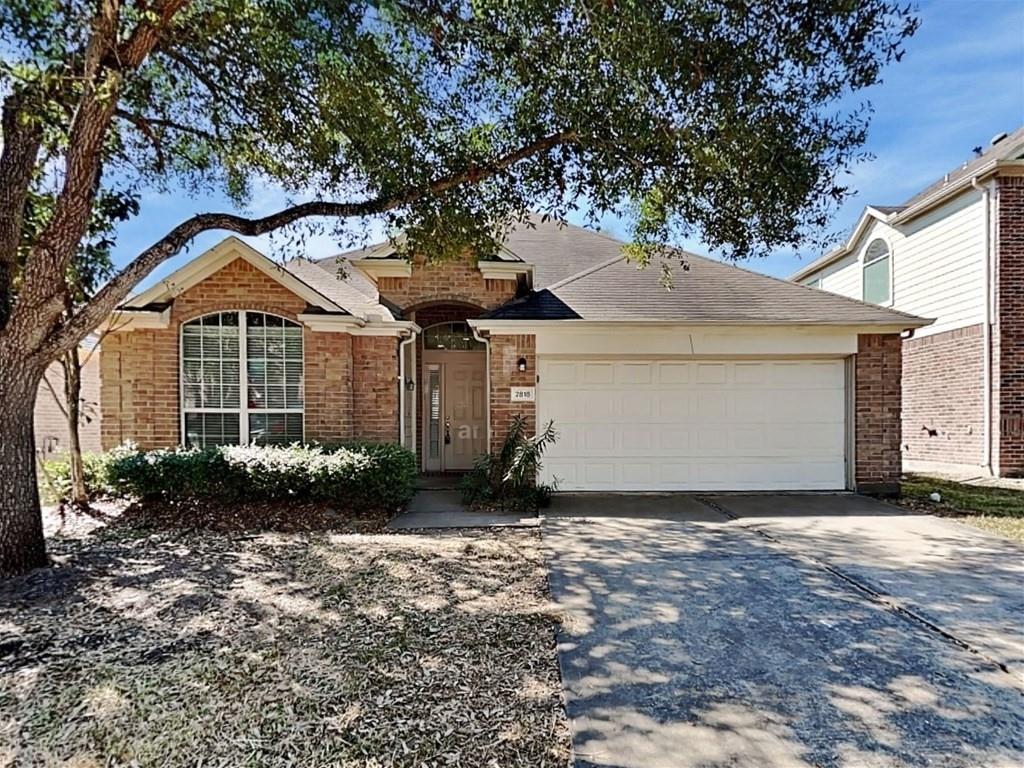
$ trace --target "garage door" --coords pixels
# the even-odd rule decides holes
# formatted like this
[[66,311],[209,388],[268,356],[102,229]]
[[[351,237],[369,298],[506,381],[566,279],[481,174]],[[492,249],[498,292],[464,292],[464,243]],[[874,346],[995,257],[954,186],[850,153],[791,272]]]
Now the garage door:
[[539,360],[538,413],[541,423],[553,420],[560,437],[545,457],[544,479],[557,478],[561,490],[833,490],[845,488],[845,368],[842,360],[614,360],[547,357]]

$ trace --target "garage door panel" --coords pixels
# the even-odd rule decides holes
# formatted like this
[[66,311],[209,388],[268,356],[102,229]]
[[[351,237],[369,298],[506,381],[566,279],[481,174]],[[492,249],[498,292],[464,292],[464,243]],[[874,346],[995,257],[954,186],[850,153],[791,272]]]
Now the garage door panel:
[[696,384],[713,384],[719,385],[727,383],[727,366],[723,363],[697,363],[697,367]]
[[691,383],[694,367],[692,363],[683,363],[661,362],[656,364],[655,368],[656,372],[655,383],[661,385],[668,385],[687,384]]
[[553,419],[561,439],[549,450],[544,472],[546,478],[558,477],[564,490],[731,490],[842,489],[845,485],[845,374],[843,361],[796,361],[554,360],[541,357],[538,396],[540,419]]

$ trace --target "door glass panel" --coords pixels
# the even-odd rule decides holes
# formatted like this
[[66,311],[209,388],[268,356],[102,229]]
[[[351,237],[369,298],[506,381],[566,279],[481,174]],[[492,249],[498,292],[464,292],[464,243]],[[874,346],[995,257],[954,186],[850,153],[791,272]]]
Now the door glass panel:
[[435,366],[430,368],[428,372],[428,454],[431,459],[437,459],[440,454],[440,406],[441,402],[440,379],[440,368]]

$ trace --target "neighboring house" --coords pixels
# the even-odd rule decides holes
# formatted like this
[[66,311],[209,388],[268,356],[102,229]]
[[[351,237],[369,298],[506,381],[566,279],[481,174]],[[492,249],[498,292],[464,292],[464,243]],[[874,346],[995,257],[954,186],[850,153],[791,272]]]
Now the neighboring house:
[[[38,388],[34,414],[34,422],[36,450],[45,458],[66,452],[69,444],[69,433],[66,414],[63,367],[58,361],[48,367]],[[79,437],[83,452],[98,452],[100,448],[100,401],[99,356],[98,350],[83,347],[80,352],[82,362],[79,431]]]
[[102,348],[103,443],[108,448],[131,438],[145,448],[223,443],[368,440],[399,441],[416,451],[424,472],[467,470],[479,454],[500,445],[514,416],[522,414],[530,426],[553,419],[560,436],[545,460],[545,474],[566,490],[895,489],[900,475],[899,377],[901,333],[928,324],[921,318],[798,286],[693,255],[685,255],[688,269],[673,268],[673,291],[660,286],[658,266],[640,271],[623,260],[620,243],[597,232],[537,219],[508,235],[498,258],[433,264],[404,260],[387,244],[315,263],[301,260],[280,266],[232,236],[126,304],[112,320]]
[[918,330],[903,341],[903,457],[906,470],[981,473],[1009,476],[1024,476],[1024,128],[996,139],[987,150],[898,206],[868,206],[846,244],[798,271],[791,279],[817,288],[934,319],[935,324]]

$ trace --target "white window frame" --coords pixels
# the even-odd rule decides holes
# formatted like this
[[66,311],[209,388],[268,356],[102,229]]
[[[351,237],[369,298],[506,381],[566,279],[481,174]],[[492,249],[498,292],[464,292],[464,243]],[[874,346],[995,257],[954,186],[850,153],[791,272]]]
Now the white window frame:
[[[239,414],[239,445],[249,445],[249,414],[269,414],[288,413],[301,415],[301,441],[305,443],[305,414],[306,394],[305,343],[304,332],[302,338],[302,408],[287,408],[287,398],[285,408],[249,408],[248,403],[247,316],[250,311],[254,314],[276,317],[302,329],[302,325],[291,319],[275,313],[256,310],[228,310],[213,310],[191,318],[179,324],[179,345],[178,349],[179,367],[179,416],[180,444],[187,447],[186,413],[214,413]],[[186,325],[200,320],[205,316],[237,313],[239,324],[239,408],[215,408],[203,407],[186,409],[185,403],[184,356],[184,329]]]
[[[860,275],[861,301],[874,304],[878,306],[889,307],[893,306],[895,290],[894,283],[894,253],[891,242],[885,237],[877,236],[871,238],[864,247],[859,259],[860,265]],[[886,247],[886,257],[888,261],[888,300],[884,302],[869,302],[865,296],[865,285],[864,274],[866,267],[881,259],[876,259],[870,262],[867,261],[867,253],[871,246],[880,240]]]

